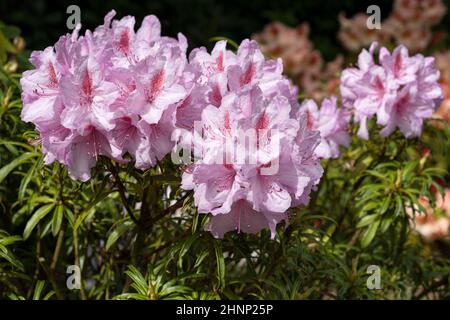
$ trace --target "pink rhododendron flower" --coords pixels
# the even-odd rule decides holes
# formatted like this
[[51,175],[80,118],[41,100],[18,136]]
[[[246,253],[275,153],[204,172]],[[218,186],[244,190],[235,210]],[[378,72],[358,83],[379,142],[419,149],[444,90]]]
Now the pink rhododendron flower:
[[182,100],[186,94],[184,87],[178,83],[182,72],[184,68],[185,59],[181,53],[180,48],[167,48],[169,52],[159,52],[158,55],[148,57],[133,68],[133,75],[135,79],[136,89],[130,96],[126,104],[133,112],[139,114],[148,124],[157,124],[161,118],[162,114],[169,106]]
[[[200,213],[211,213],[212,217],[205,229],[217,237],[222,237],[226,232],[236,230],[253,234],[268,227],[274,237],[276,224],[287,218],[287,211],[290,207],[309,203],[309,194],[322,175],[322,169],[314,150],[320,141],[319,132],[308,129],[306,113],[300,110],[296,98],[296,92],[282,73],[281,60],[265,61],[255,41],[244,40],[235,55],[225,49],[225,42],[218,42],[210,55],[203,49],[198,49],[191,54],[189,67],[197,84],[185,101],[178,106],[177,121],[181,128],[196,128],[194,122],[199,121],[201,129],[191,133],[194,150],[202,149],[199,158],[189,166],[183,175],[182,188],[194,190],[194,199]],[[180,115],[188,114],[191,109],[190,124]]]
[[191,142],[191,134],[195,121],[200,121],[202,110],[209,105],[219,107],[227,94],[231,92],[235,93],[242,90],[248,90],[255,86],[259,87],[263,96],[268,98],[280,95],[287,97],[291,106],[297,106],[297,90],[282,73],[282,64],[281,59],[273,60],[266,60],[255,41],[243,40],[236,54],[226,48],[226,41],[218,41],[210,54],[203,48],[197,48],[192,51],[189,58],[189,63],[183,75],[184,86],[189,92],[186,98],[178,106],[176,118],[176,127],[186,129],[182,135],[178,134],[179,142],[185,145]]
[[323,101],[319,110],[316,103],[312,100],[306,100],[301,104],[301,109],[307,113],[308,126],[309,128],[320,132],[321,142],[315,150],[316,155],[321,158],[336,158],[340,156],[339,146],[342,145],[346,147],[350,144],[351,139],[348,130],[348,126],[351,115],[347,110],[338,108],[336,96]]
[[187,62],[186,54],[187,41],[180,33],[177,39],[160,36],[160,23],[154,15],[145,17],[140,28],[134,32],[134,17],[128,16],[118,20],[112,20],[116,12],[112,11],[105,16],[104,23],[92,32],[88,30],[82,37],[78,35],[79,25],[71,35],[62,36],[54,46],[39,52],[33,52],[30,60],[36,69],[24,72],[21,80],[23,104],[22,119],[35,124],[41,140],[46,163],[57,161],[66,165],[72,178],[87,181],[99,155],[106,156],[118,161],[125,161],[121,158],[127,153],[133,158],[137,167],[144,169],[152,166],[170,152],[174,144],[170,139],[174,126],[175,105],[186,98],[187,92],[181,79]]
[[114,116],[111,106],[118,96],[118,92],[115,85],[112,82],[105,80],[105,75],[97,61],[90,57],[85,57],[76,67],[73,75],[71,74],[63,76],[60,83],[61,97],[65,108],[61,114],[62,125],[69,129],[77,131],[84,131],[86,126],[92,126],[107,131],[113,129],[114,125],[111,122]]
[[358,59],[358,67],[344,70],[341,77],[341,92],[344,106],[353,110],[356,121],[360,123],[358,134],[361,138],[368,139],[367,120],[376,115],[378,124],[384,126],[380,133],[383,136],[388,136],[398,127],[403,134],[408,138],[420,136],[422,131],[423,121],[431,116],[442,98],[442,91],[438,83],[439,77],[439,72],[434,66],[434,57],[424,57],[420,54],[410,57],[407,50],[404,46],[397,47],[391,54],[386,48],[382,47],[379,53],[379,64],[374,63],[373,54],[376,44],[372,44],[369,51],[363,49]]

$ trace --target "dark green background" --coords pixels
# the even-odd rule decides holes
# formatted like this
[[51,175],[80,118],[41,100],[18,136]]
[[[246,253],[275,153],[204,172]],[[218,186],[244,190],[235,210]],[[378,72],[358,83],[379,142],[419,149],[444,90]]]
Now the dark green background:
[[311,37],[318,49],[322,51],[327,59],[331,59],[342,49],[336,38],[336,34],[339,28],[337,17],[339,12],[343,11],[350,15],[360,11],[364,12],[369,5],[377,3],[381,8],[383,16],[388,16],[392,6],[392,1],[356,0],[345,1],[333,0],[320,1],[316,0],[298,0],[294,1],[282,0],[260,1],[231,0],[225,1],[192,0],[188,1],[172,0],[144,1],[58,1],[36,0],[30,1],[8,0],[0,0],[0,20],[13,25],[20,27],[27,42],[28,49],[41,49],[56,42],[59,36],[68,32],[66,25],[67,14],[66,9],[69,4],[78,4],[81,9],[81,21],[84,28],[92,29],[102,23],[104,15],[113,8],[117,11],[119,17],[126,15],[135,15],[139,25],[144,15],[153,14],[158,16],[162,22],[164,35],[174,35],[178,32],[184,33],[187,37],[191,47],[204,45],[209,46],[208,39],[214,36],[225,36],[238,41],[248,37],[253,33],[263,29],[264,25],[277,19],[289,25],[294,26],[304,21],[308,21],[311,26]]

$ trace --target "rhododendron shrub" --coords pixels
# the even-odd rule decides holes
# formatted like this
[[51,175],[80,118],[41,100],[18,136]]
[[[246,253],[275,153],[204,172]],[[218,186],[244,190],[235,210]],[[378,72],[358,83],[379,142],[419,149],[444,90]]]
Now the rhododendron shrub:
[[[63,36],[53,48],[33,53],[32,61],[36,69],[24,73],[22,81],[24,107],[22,111],[22,120],[35,123],[42,140],[47,164],[55,160],[67,166],[69,174],[73,179],[87,181],[99,156],[105,156],[119,163],[128,161],[122,157],[128,153],[136,168],[145,169],[156,165],[174,146],[175,129],[192,129],[196,120],[208,131],[201,141],[196,140],[197,148],[203,148],[202,159],[190,166],[191,173],[185,173],[182,188],[194,190],[195,203],[201,213],[212,213],[214,216],[206,227],[216,236],[222,236],[227,231],[235,229],[255,233],[268,226],[274,236],[277,223],[286,219],[286,212],[292,206],[307,204],[311,190],[319,181],[322,169],[314,151],[318,141],[318,133],[311,130],[296,101],[296,90],[282,73],[282,60],[266,60],[255,41],[243,40],[236,54],[226,49],[226,41],[218,42],[210,55],[203,48],[192,51],[188,64],[186,56],[186,39],[180,34],[178,39],[160,37],[160,24],[155,16],[147,16],[135,34],[133,16],[113,21],[114,11],[105,16],[105,23],[93,32],[87,31],[85,36],[78,36],[78,28],[71,35]],[[257,145],[257,160],[252,163],[248,161],[222,163],[222,146],[236,143],[243,131],[254,128],[256,136],[265,134],[275,142]],[[280,166],[270,175],[262,173],[273,160]],[[246,152],[244,143],[236,153]],[[191,131],[186,136],[196,136]],[[184,136],[179,143],[186,143]]]
[[[439,244],[448,240],[448,163],[450,130],[444,121],[436,131],[436,119],[429,121],[444,97],[434,59],[416,52],[413,56],[403,44],[391,50],[373,43],[335,77],[340,91],[319,100],[305,99],[305,87],[297,87],[284,70],[285,60],[265,56],[269,43],[262,47],[254,40],[245,39],[239,44],[223,38],[207,48],[188,48],[189,39],[179,33],[176,38],[164,36],[157,16],[146,16],[138,28],[132,15],[117,19],[114,10],[106,15],[102,26],[82,32],[80,25],[49,47],[28,56],[31,66],[20,75],[9,73],[0,78],[2,98],[0,117],[0,297],[20,298],[38,297],[47,278],[45,289],[56,298],[109,299],[161,299],[314,298],[448,298],[449,261]],[[367,265],[381,266],[383,290],[371,290],[365,285]],[[81,290],[66,290],[66,266],[75,264],[81,268]],[[430,249],[440,254],[440,259],[429,259]],[[293,37],[293,30],[277,27]],[[263,39],[272,40],[269,28]]]

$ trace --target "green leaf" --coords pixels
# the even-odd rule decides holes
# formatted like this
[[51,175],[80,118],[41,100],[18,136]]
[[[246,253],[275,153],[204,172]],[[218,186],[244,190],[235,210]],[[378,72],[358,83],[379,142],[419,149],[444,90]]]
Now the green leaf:
[[7,39],[3,33],[3,32],[0,31],[0,59],[2,63],[6,61],[7,56],[7,52],[11,53],[15,53],[16,51],[15,47],[13,46],[9,40],[10,39]]
[[374,170],[366,170],[365,173],[371,175],[380,179],[381,180],[385,180],[386,178],[386,176],[379,172]]
[[[369,202],[364,205],[361,209],[361,211],[364,215],[364,213],[369,212],[378,207],[379,207],[379,203],[375,201],[371,202]],[[365,204],[365,201],[364,202]]]
[[22,201],[24,197],[28,186],[30,182],[34,175],[37,168],[40,164],[42,160],[42,156],[40,156],[40,158],[36,161],[34,163],[27,173],[25,177],[21,180],[21,185],[20,183],[19,191],[18,195],[19,201]]
[[29,151],[33,151],[33,147],[27,144],[22,142],[6,140],[1,140],[0,138],[0,145],[4,145],[5,147],[12,146],[19,146],[29,150]]
[[12,293],[8,295],[8,298],[12,300],[26,300],[23,296],[19,296],[14,293]]
[[103,191],[105,192],[100,192],[94,199],[84,210],[77,218],[74,225],[74,231],[75,233],[81,224],[86,218],[89,215],[94,211],[95,211],[95,206],[101,202],[105,199],[110,195],[111,195],[111,191]]
[[368,246],[372,241],[375,235],[377,230],[380,223],[380,220],[377,220],[369,226],[366,230],[362,236],[361,241],[361,245],[363,248]]
[[131,300],[129,299],[138,300],[148,300],[148,298],[146,295],[135,293],[123,293],[125,294],[121,294],[113,298],[116,300]]
[[365,216],[357,223],[356,228],[361,228],[366,226],[370,224],[378,218],[380,216],[377,214],[370,214],[372,215],[367,215]]
[[134,285],[133,287],[141,294],[145,296],[147,295],[147,290],[148,286],[147,282],[142,274],[135,266],[129,264],[128,269],[130,269],[124,272],[132,279]]
[[24,268],[22,263],[18,260],[17,259],[7,248],[0,245],[0,258],[3,258],[13,265],[15,267],[19,269],[23,269]]
[[37,281],[33,295],[33,300],[40,300],[40,297],[46,281],[40,280],[38,281]]
[[202,263],[204,260],[209,254],[208,250],[204,250],[199,254],[198,255],[195,262],[194,267],[194,269],[198,268]]
[[379,212],[380,214],[384,214],[388,209],[390,205],[391,201],[391,194],[389,194],[383,201],[383,203],[380,208]]
[[124,233],[128,230],[133,226],[133,222],[129,220],[124,220],[124,221],[120,223],[114,228],[109,235],[106,244],[106,251],[107,251],[113,246],[123,233]]
[[387,230],[394,220],[395,219],[391,216],[387,216],[389,217],[383,217],[380,227],[380,230],[383,234]]
[[183,259],[184,255],[188,252],[193,243],[197,240],[198,236],[197,234],[192,234],[184,241],[179,252],[178,265],[181,269],[182,267]]
[[28,221],[24,230],[23,237],[25,241],[28,238],[35,227],[39,222],[41,220],[55,207],[55,203],[51,203],[41,207],[35,212],[29,221]]
[[222,290],[225,288],[225,263],[220,241],[215,240],[214,243],[216,257],[217,265],[218,288]]
[[49,292],[44,296],[43,300],[49,300],[54,294],[55,296],[55,292],[53,290]]
[[64,210],[64,208],[61,204],[57,206],[53,214],[52,223],[52,232],[53,236],[56,236],[58,233],[60,229],[63,218]]
[[9,236],[1,238],[0,239],[0,244],[6,246],[7,246],[15,242],[22,241],[22,237],[15,235],[17,236]]
[[402,172],[402,181],[407,181],[411,179],[411,175],[414,173],[414,169],[416,168],[419,163],[418,161],[412,161],[408,163],[407,163],[403,169]]
[[47,196],[35,196],[33,195],[31,199],[28,201],[29,203],[35,205],[45,203],[52,203],[55,201],[54,198]]
[[1,168],[0,171],[0,183],[5,179],[10,172],[20,165],[32,158],[38,156],[38,154],[34,152],[26,152],[28,153],[24,153],[20,156],[12,161],[7,165]]

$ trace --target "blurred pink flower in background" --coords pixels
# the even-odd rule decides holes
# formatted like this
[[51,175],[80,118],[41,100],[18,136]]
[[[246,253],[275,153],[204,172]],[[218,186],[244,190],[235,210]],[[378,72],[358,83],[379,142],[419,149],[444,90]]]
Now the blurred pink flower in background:
[[[434,54],[436,61],[436,66],[440,71],[441,75],[440,80],[440,84],[444,95],[444,99],[438,109],[433,115],[433,119],[437,119],[445,121],[450,125],[450,50],[445,50],[447,51],[438,52]],[[444,129],[444,124],[440,121],[433,121],[434,126],[439,129]]]
[[[450,189],[447,188],[443,198],[440,192],[435,192],[436,202],[434,207],[431,206],[428,198],[423,197],[419,200],[420,204],[426,209],[426,213],[418,213],[414,216],[413,225],[414,229],[427,241],[431,241],[439,239],[445,239],[449,237],[450,227]],[[410,207],[407,211],[412,217],[413,213]]]
[[432,43],[434,34],[433,35],[432,27],[438,24],[442,19],[446,12],[447,8],[442,0],[395,0],[393,4],[393,8],[389,16],[381,22],[381,29],[371,29],[367,28],[366,23],[369,16],[364,13],[358,13],[350,18],[346,18],[342,12],[339,16],[340,27],[338,38],[346,49],[353,52],[358,52],[363,48],[368,47],[371,42],[375,41],[383,45],[386,45],[391,42],[404,45],[413,52],[417,52],[426,48]]
[[265,27],[263,32],[254,35],[253,38],[260,43],[261,51],[267,56],[271,58],[275,58],[279,57],[283,59],[283,65],[285,72],[293,74],[298,74],[310,69],[309,62],[311,59],[311,55],[315,55],[314,44],[308,39],[310,30],[308,23],[304,23],[294,28],[289,27],[279,22],[273,22]]
[[[260,43],[262,52],[268,57],[278,57],[282,58],[285,72],[299,87],[300,94],[307,98],[311,98],[319,102],[332,95],[339,95],[339,77],[342,70],[343,57],[339,55],[333,61],[327,62],[323,60],[322,55],[314,46],[309,37],[310,30],[309,25],[305,22],[296,27],[289,27],[280,22],[273,22],[265,26],[262,32],[254,34],[253,38]],[[368,29],[367,24],[368,15],[364,13],[358,13],[349,19],[343,12],[338,15],[340,27],[337,37],[346,49],[353,52],[357,52],[375,42],[383,45],[387,45],[393,42],[397,44],[403,44],[412,52],[417,52],[426,48],[436,40],[438,40],[438,34],[433,34],[431,28],[439,23],[445,14],[447,9],[442,0],[394,0],[393,9],[389,16],[381,24],[381,29]]]
[[368,16],[364,13],[358,13],[351,18],[347,18],[344,13],[340,13],[338,17],[340,25],[340,29],[337,37],[346,49],[353,52],[357,52],[364,48],[369,47],[371,43],[375,42],[383,44],[388,43],[390,36],[383,23],[381,29],[369,29],[367,26],[367,22]]
[[393,7],[393,15],[395,15],[397,19],[424,24],[424,25],[433,26],[439,23],[445,14],[447,9],[442,0],[395,0]]

